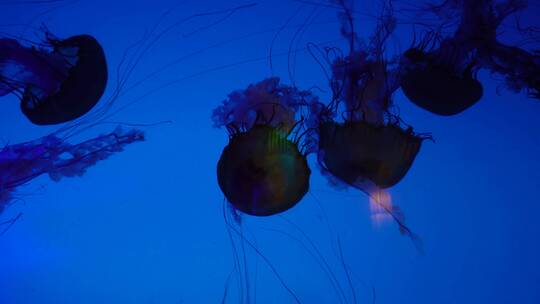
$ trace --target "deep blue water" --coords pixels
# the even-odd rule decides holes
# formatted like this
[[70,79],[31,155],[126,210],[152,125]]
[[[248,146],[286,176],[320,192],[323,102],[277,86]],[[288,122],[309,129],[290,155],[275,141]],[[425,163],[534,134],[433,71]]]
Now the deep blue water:
[[[225,130],[212,128],[211,112],[230,92],[273,75],[302,88],[328,87],[322,70],[303,48],[309,42],[345,48],[334,9],[310,6],[291,1],[256,1],[257,5],[230,14],[214,14],[177,22],[195,14],[213,12],[255,2],[219,1],[97,1],[16,4],[11,1],[0,1],[0,31],[36,40],[42,37],[39,26],[43,24],[60,38],[85,33],[95,36],[105,48],[111,77],[106,97],[113,93],[117,68],[126,49],[145,36],[157,24],[157,34],[172,26],[137,65],[128,87],[115,103],[115,108],[137,101],[117,114],[111,121],[137,124],[173,121],[144,129],[147,141],[130,145],[123,151],[89,169],[85,176],[53,182],[45,175],[18,190],[24,201],[12,206],[2,216],[24,213],[18,222],[0,238],[0,303],[220,303],[226,290],[228,303],[295,303],[269,266],[268,261],[303,303],[346,303],[339,291],[341,287],[348,303],[354,303],[353,290],[358,303],[540,303],[540,228],[539,213],[540,163],[540,109],[538,101],[504,90],[497,78],[484,71],[479,75],[486,91],[482,100],[468,111],[453,117],[438,117],[412,105],[399,90],[393,97],[402,117],[420,132],[432,132],[436,142],[425,142],[406,178],[390,191],[394,203],[402,207],[410,227],[422,237],[425,253],[421,255],[406,237],[401,236],[393,222],[372,224],[367,196],[356,190],[336,190],[319,174],[313,156],[310,191],[298,205],[281,216],[262,218],[243,216],[242,231],[267,261],[244,243],[248,269],[235,273],[234,247],[243,260],[241,243],[237,237],[233,248],[223,217],[223,196],[216,181],[216,164],[228,138]],[[58,127],[35,127],[24,118],[14,95],[0,98],[0,137],[3,143],[17,143],[44,136]],[[364,38],[373,28],[377,0],[358,3],[357,27]],[[389,50],[402,50],[411,43],[410,23],[404,22],[391,40]],[[94,127],[72,141],[77,142],[114,129],[114,124]],[[534,4],[521,18],[524,24],[539,26]],[[501,34],[501,39],[516,40],[510,29]],[[301,24],[308,24],[295,42],[291,44]],[[323,269],[326,262],[333,272],[335,281]],[[316,262],[315,246],[325,262]],[[272,70],[268,58],[272,47]],[[327,91],[317,93],[328,98]]]

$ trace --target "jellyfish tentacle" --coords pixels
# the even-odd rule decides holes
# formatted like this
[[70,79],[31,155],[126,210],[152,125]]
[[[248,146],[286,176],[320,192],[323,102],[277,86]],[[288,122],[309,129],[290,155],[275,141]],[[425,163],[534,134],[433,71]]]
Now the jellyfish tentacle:
[[248,239],[231,223],[227,217],[225,211],[223,214],[225,223],[228,229],[233,232],[253,250],[265,263],[270,269],[275,276],[283,287],[291,296],[296,303],[301,304],[300,298],[296,294],[291,287],[288,286],[283,278],[277,269],[265,255]]
[[118,152],[122,151],[125,146],[132,143],[144,140],[144,135],[142,131],[134,129],[126,131],[119,127],[114,131],[77,144],[68,144],[55,135],[49,135],[33,141],[7,146],[0,150],[0,206],[6,206],[13,198],[11,194],[35,178],[45,174],[54,181],[58,181],[64,177],[82,176],[88,168]]

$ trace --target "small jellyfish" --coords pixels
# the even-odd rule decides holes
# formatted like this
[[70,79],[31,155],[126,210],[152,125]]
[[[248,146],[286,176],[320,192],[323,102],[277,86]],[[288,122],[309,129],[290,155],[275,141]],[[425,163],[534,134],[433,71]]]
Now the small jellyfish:
[[78,35],[62,40],[53,37],[50,33],[46,32],[46,44],[27,47],[17,40],[10,38],[0,38],[0,96],[13,92],[20,100],[20,107],[25,116],[33,123],[37,125],[51,125],[71,121],[83,115],[92,109],[103,95],[107,83],[108,73],[104,51],[98,41],[90,35]]
[[440,16],[448,16],[459,23],[455,32],[449,37],[443,37],[436,31],[428,32],[421,41],[404,52],[401,61],[401,87],[407,98],[418,106],[432,113],[445,116],[459,114],[477,103],[483,97],[483,88],[481,82],[477,80],[475,74],[480,68],[486,68],[505,77],[508,88],[514,91],[525,89],[533,96],[537,95],[540,79],[539,75],[540,58],[520,48],[504,45],[497,40],[497,29],[506,17],[526,7],[526,2],[511,0],[499,2],[491,0],[458,0],[442,2],[443,4],[430,7],[431,11]]
[[306,99],[313,98],[308,92],[300,91],[295,88],[279,84],[279,78],[269,78],[248,87],[246,90],[232,92],[220,107],[215,109],[212,117],[215,127],[227,127],[229,134],[229,142],[222,152],[217,168],[218,183],[228,202],[236,209],[249,215],[268,216],[283,212],[295,206],[308,191],[310,173],[305,154],[299,145],[302,135],[298,132],[301,120],[297,120],[297,113],[304,104]]

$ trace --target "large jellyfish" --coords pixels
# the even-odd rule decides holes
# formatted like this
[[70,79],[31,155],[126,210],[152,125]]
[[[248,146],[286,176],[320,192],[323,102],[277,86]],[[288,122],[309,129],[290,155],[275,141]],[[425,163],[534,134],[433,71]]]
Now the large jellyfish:
[[0,97],[13,92],[20,100],[20,107],[25,116],[33,123],[39,125],[48,125],[57,124],[73,120],[83,115],[92,109],[103,95],[107,83],[108,73],[104,51],[98,41],[90,35],[79,35],[64,39],[58,39],[45,30],[46,41],[42,44],[28,46],[18,40],[10,38],[0,38]]
[[[382,194],[383,189],[394,186],[405,176],[412,164],[421,146],[422,141],[429,136],[414,133],[411,127],[402,128],[400,118],[390,113],[391,95],[399,86],[397,69],[392,70],[383,55],[385,42],[395,27],[395,20],[390,6],[386,7],[378,23],[375,33],[367,44],[358,39],[354,31],[350,6],[343,1],[335,1],[344,8],[340,18],[342,22],[341,32],[348,40],[351,49],[348,55],[335,59],[332,64],[333,75],[330,82],[333,93],[333,101],[319,111],[312,112],[318,122],[318,160],[323,173],[331,179],[361,190],[373,198],[372,202],[383,208],[398,224],[401,232],[412,237],[416,236],[405,226],[402,212],[395,206],[391,206],[390,201],[379,199],[389,197]],[[341,114],[342,122],[332,117],[337,113]]]
[[215,109],[212,117],[215,127],[226,127],[229,133],[229,144],[224,148],[217,167],[218,183],[227,200],[237,209],[247,214],[261,216],[273,215],[290,209],[299,202],[308,190],[310,173],[305,154],[299,143],[302,135],[298,133],[299,122],[297,113],[307,100],[316,99],[309,92],[301,91],[295,88],[280,84],[278,78],[269,78],[248,87],[246,90],[232,92],[220,107]]
[[443,37],[435,30],[429,32],[415,45],[404,52],[401,62],[401,86],[407,98],[420,107],[435,114],[447,116],[460,113],[472,106],[483,97],[483,85],[475,78],[476,71],[481,68],[486,68],[505,77],[508,88],[514,91],[526,90],[533,97],[538,98],[540,60],[538,55],[517,47],[505,45],[497,40],[497,29],[506,17],[526,7],[526,1],[458,0],[456,1],[446,1],[440,5],[434,5],[430,9],[438,15],[458,19],[459,24],[454,34],[449,37]]

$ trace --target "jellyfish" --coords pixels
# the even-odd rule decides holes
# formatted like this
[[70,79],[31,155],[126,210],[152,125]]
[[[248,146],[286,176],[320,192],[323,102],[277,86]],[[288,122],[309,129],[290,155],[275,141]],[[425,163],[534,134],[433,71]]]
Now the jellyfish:
[[21,112],[35,125],[52,125],[71,121],[84,115],[95,106],[103,94],[107,83],[108,73],[104,51],[98,41],[90,35],[78,35],[63,39],[57,38],[45,30],[45,43],[27,46],[17,39],[9,38],[0,38],[0,96],[12,93],[19,97]]
[[[11,204],[15,201],[17,190],[24,186],[37,177],[47,175],[52,181],[57,182],[66,177],[80,177],[86,172],[88,168],[93,166],[98,162],[106,159],[114,154],[122,151],[127,145],[144,140],[144,134],[141,130],[135,129],[125,130],[119,126],[113,131],[76,144],[67,143],[67,138],[55,133],[50,134],[35,140],[17,144],[7,145],[0,150],[0,215]],[[0,223],[0,229],[2,225],[13,224],[13,219]],[[0,230],[0,234],[6,231]]]
[[383,195],[384,190],[397,184],[407,174],[424,140],[430,136],[416,133],[411,127],[403,128],[401,119],[390,112],[392,104],[391,96],[399,87],[399,69],[391,66],[390,62],[384,58],[384,44],[394,29],[396,22],[389,5],[385,8],[372,37],[365,43],[358,38],[354,32],[351,9],[344,1],[335,1],[343,8],[343,12],[339,15],[342,23],[341,32],[349,42],[350,52],[345,56],[338,56],[332,63],[332,77],[329,82],[333,93],[331,102],[324,107],[318,107],[319,111],[314,111],[310,114],[315,116],[318,147],[316,152],[320,169],[333,183],[343,184],[360,190],[368,194],[372,200],[397,222],[401,232],[416,240],[415,234],[405,225],[403,215],[397,206],[391,206],[388,200],[375,199],[388,196]]
[[[219,186],[225,197],[223,208],[223,214],[236,262],[226,282],[222,302],[226,303],[230,281],[236,271],[240,289],[239,295],[242,303],[245,297],[249,303],[251,298],[249,260],[246,256],[246,248],[251,249],[260,260],[266,264],[294,303],[302,303],[298,294],[289,285],[278,269],[258,246],[254,236],[250,237],[244,233],[242,213],[253,216],[273,216],[284,221],[302,235],[300,239],[284,233],[299,243],[318,264],[331,283],[338,298],[347,301],[347,297],[335,273],[317,247],[299,226],[282,216],[283,212],[289,210],[299,203],[308,191],[311,172],[306,156],[313,142],[308,136],[312,132],[308,117],[303,116],[305,111],[311,112],[321,108],[318,98],[310,92],[281,84],[279,78],[273,77],[248,86],[245,90],[233,91],[214,111],[212,117],[215,127],[226,127],[229,134],[229,143],[223,150],[217,165],[217,177]],[[345,271],[348,271],[342,255],[339,258]],[[348,280],[353,296],[355,290]]]
[[401,59],[401,88],[408,99],[418,106],[432,113],[444,116],[456,115],[475,105],[483,97],[483,86],[476,76],[476,72],[483,67],[506,78],[507,87],[514,91],[527,90],[532,97],[538,96],[540,59],[537,55],[520,48],[503,44],[497,40],[497,29],[506,17],[526,7],[526,2],[511,0],[499,2],[492,0],[460,0],[450,1],[429,8],[438,15],[452,16],[450,19],[458,19],[459,24],[453,35],[444,38],[436,31],[430,31],[417,43],[404,52]]
[[250,215],[261,216],[269,216],[283,212],[295,206],[308,191],[310,173],[305,154],[299,143],[302,136],[298,133],[300,121],[297,117],[297,113],[307,100],[316,98],[308,92],[278,83],[280,78],[268,78],[240,91],[235,91],[214,111],[212,117],[215,127],[226,127],[229,134],[229,143],[224,149],[218,162],[217,169],[218,183],[228,202],[237,210]]
[[458,114],[471,107],[479,101],[483,95],[483,86],[476,78],[474,71],[473,73],[474,61],[467,60],[467,57],[454,57],[450,59],[444,55],[448,52],[453,52],[460,44],[448,41],[446,45],[435,51],[427,53],[420,48],[409,49],[404,53],[402,62],[403,66],[401,81],[401,87],[406,97],[416,105],[432,113],[444,116],[449,116]]

